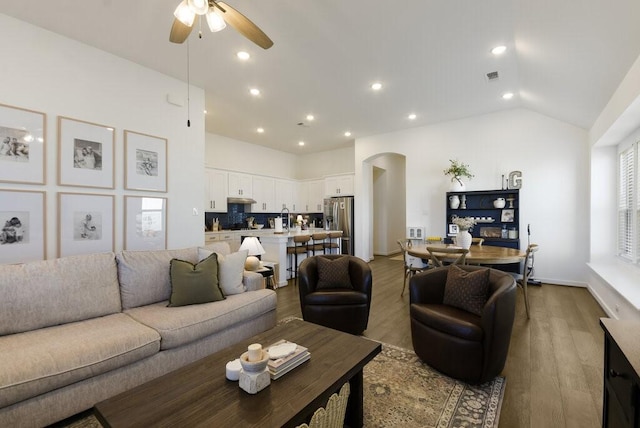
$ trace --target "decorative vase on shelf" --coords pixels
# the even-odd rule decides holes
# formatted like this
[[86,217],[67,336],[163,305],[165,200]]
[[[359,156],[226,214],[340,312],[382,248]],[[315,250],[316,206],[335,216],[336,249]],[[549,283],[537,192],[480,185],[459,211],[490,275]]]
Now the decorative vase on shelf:
[[450,208],[453,209],[458,209],[460,205],[460,199],[458,195],[450,195],[449,198]]
[[469,249],[471,245],[472,241],[472,236],[467,229],[463,229],[461,230],[460,230],[456,237],[456,245],[460,247],[465,249]]
[[463,181],[458,177],[453,177],[455,178],[451,180],[451,184],[450,191],[455,192],[460,192],[465,191],[465,185]]

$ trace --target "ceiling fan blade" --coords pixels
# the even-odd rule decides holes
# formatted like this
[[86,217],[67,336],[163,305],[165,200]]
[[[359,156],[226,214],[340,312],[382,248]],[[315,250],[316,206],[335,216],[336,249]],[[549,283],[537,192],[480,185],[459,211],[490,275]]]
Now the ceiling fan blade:
[[253,42],[264,49],[268,49],[273,45],[273,41],[258,27],[241,13],[222,1],[214,3],[220,11],[223,18],[229,25]]
[[170,42],[177,43],[179,44],[184,42],[190,34],[192,27],[187,26],[177,19],[174,19],[171,30],[170,35],[170,39],[169,37]]

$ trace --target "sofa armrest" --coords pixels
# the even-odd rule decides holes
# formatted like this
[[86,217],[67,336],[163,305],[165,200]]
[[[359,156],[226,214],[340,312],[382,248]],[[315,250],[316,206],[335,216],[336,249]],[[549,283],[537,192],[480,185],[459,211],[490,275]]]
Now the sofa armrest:
[[243,284],[245,285],[246,291],[253,291],[265,288],[264,287],[264,279],[262,275],[258,273],[245,270],[243,274]]

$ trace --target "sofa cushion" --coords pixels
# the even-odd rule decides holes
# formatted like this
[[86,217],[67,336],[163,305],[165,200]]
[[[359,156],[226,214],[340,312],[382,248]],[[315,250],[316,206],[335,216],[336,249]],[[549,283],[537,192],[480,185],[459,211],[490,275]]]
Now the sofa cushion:
[[170,263],[170,277],[172,290],[168,306],[173,307],[212,302],[222,300],[225,298],[218,284],[218,266],[217,255],[214,253],[207,258],[196,264],[176,259],[172,259]]
[[479,316],[481,315],[485,304],[487,302],[489,286],[489,278],[490,272],[488,268],[480,269],[473,271],[466,271],[455,265],[451,265],[447,274],[447,279],[445,284],[443,304],[453,306],[459,308]]
[[349,271],[349,257],[340,257],[332,260],[320,256],[317,259],[317,266],[318,276],[317,289],[335,289],[342,288],[353,289],[350,278]]
[[[218,253],[218,275],[220,286],[225,295],[229,295],[243,293],[246,289],[243,280],[244,267],[248,254],[248,250],[245,250],[225,255]],[[202,260],[214,253],[214,251],[204,248],[198,248],[198,260]]]
[[117,254],[116,258],[118,265],[118,275],[123,309],[146,305],[162,301],[167,301],[171,293],[171,289],[169,272],[170,260],[174,258],[195,263],[197,262],[197,247],[185,248],[187,249],[144,251],[123,251]]
[[121,311],[120,297],[115,257],[114,253],[98,253],[13,265],[0,265],[0,335],[10,334],[117,313]]
[[159,332],[161,337],[161,350],[172,349],[227,329],[274,310],[276,306],[276,293],[272,290],[262,289],[254,291],[228,296],[225,300],[197,305],[178,307],[167,307],[165,302],[129,309],[124,311],[133,318]]
[[159,352],[160,337],[156,331],[135,321],[125,314],[119,313],[102,317],[16,334],[0,337],[0,360],[3,364],[0,368],[0,408],[130,364]]

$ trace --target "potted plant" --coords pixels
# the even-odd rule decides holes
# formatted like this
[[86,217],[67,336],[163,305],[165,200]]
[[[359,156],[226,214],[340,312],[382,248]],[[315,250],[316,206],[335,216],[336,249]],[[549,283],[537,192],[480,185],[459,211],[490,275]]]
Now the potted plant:
[[451,191],[465,191],[465,185],[462,179],[464,177],[471,180],[474,176],[469,170],[469,165],[463,163],[456,160],[450,160],[451,164],[448,169],[444,170],[444,175],[450,175],[451,177],[452,186]]

